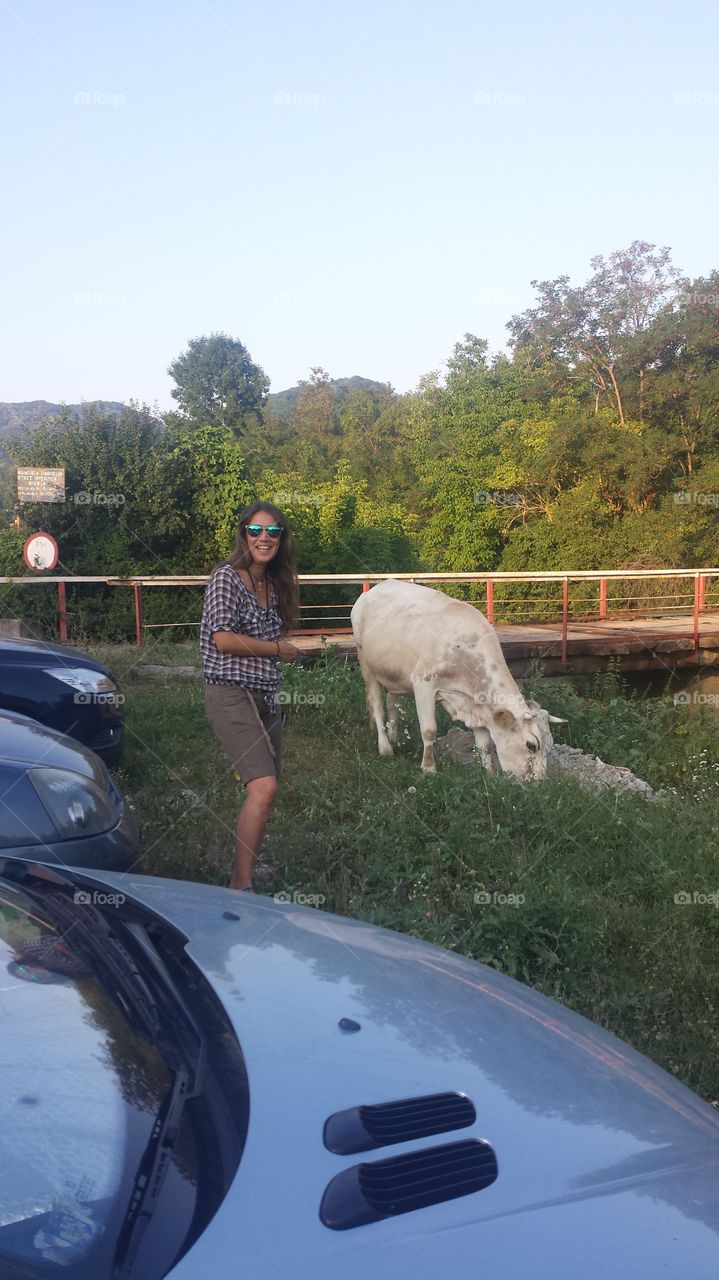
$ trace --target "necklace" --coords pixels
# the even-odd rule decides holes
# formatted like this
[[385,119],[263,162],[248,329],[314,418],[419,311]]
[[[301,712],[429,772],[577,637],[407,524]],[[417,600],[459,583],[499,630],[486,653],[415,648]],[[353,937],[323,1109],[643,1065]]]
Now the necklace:
[[255,595],[258,597],[258,588],[264,586],[265,582],[265,578],[260,579],[256,582],[252,573],[248,567],[247,571],[252,583]]

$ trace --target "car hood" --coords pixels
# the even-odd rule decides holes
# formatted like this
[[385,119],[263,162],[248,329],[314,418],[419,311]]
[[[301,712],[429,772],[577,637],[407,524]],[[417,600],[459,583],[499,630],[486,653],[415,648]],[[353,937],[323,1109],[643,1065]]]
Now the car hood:
[[95,753],[78,742],[20,713],[0,709],[0,760],[15,764],[22,763],[70,770],[93,780],[105,790],[108,782],[107,768]]
[[[715,1273],[719,1256],[719,1119],[707,1104],[616,1038],[523,985],[438,947],[315,909],[230,890],[143,877],[91,873],[155,911],[187,935],[187,951],[212,985],[234,1024],[245,1055],[250,1087],[250,1123],[245,1151],[231,1190],[205,1233],[171,1273],[173,1280],[205,1280],[225,1257],[256,1280],[277,1275],[355,1280],[452,1275],[457,1278],[551,1276],[556,1280],[576,1280],[576,1276],[631,1280],[650,1275],[702,1280]],[[474,1194],[353,1229],[333,1231],[317,1216],[325,1187],[339,1172],[351,1166],[470,1137],[481,1137],[494,1147],[499,1171],[495,1183]],[[464,1092],[474,1103],[478,1118],[471,1128],[352,1156],[333,1155],[323,1144],[324,1121],[336,1111],[448,1091]],[[359,1031],[341,1029],[342,1018],[359,1023]]]
[[30,639],[4,637],[0,639],[0,664],[20,664],[24,665],[85,667],[91,670],[109,674],[107,667],[102,663],[81,651],[69,646]]

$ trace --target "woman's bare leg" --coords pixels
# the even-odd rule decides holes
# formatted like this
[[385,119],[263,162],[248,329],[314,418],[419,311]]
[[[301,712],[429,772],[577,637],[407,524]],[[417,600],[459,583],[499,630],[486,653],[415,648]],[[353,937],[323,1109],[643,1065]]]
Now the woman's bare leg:
[[252,887],[252,876],[256,858],[261,846],[266,826],[271,813],[277,788],[277,778],[273,775],[263,777],[250,781],[246,787],[247,795],[237,820],[235,862],[233,875],[229,887],[233,889],[244,890]]

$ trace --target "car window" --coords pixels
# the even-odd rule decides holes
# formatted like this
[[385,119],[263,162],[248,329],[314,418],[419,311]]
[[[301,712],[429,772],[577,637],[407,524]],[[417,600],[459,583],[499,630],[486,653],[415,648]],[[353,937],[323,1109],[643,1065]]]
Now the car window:
[[[142,1155],[159,1109],[170,1085],[170,1075],[156,1047],[132,1028],[120,1005],[97,981],[90,962],[72,950],[71,927],[64,936],[41,920],[36,903],[3,881],[0,885],[0,1077],[0,1126],[3,1136],[3,1158],[0,1164],[0,1280],[58,1275],[68,1280],[98,1280],[112,1273],[112,1260]],[[194,1144],[188,1132],[173,1152],[173,1167],[163,1190],[173,1211],[158,1224],[157,1271],[162,1276],[182,1241],[194,1211],[196,1174]]]

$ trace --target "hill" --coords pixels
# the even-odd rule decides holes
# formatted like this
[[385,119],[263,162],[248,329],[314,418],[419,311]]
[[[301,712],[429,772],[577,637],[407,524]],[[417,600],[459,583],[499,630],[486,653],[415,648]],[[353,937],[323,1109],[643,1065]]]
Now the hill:
[[[337,401],[341,401],[354,391],[359,390],[371,391],[377,389],[386,392],[387,385],[374,380],[355,375],[350,377],[331,379],[329,384],[331,388],[333,397]],[[278,417],[293,411],[297,404],[301,390],[301,386],[295,386],[288,389],[270,394],[267,399],[267,410]]]
[[[15,403],[0,402],[0,442],[11,433],[35,425],[48,416],[56,416],[64,409],[82,419],[89,406],[89,402],[65,405],[41,400]],[[355,375],[350,377],[331,379],[330,384],[334,401],[342,401],[355,390],[380,390],[386,393],[387,385],[374,380]],[[267,411],[278,417],[292,413],[297,404],[301,390],[299,385],[270,394],[267,399]],[[120,413],[124,406],[120,401],[99,401],[106,411]]]
[[[89,407],[88,403],[63,405],[41,400],[15,403],[0,402],[0,438],[5,437],[17,430],[29,427],[49,416],[57,416],[64,408],[82,419]],[[119,402],[99,402],[109,412],[121,412],[123,405]]]

